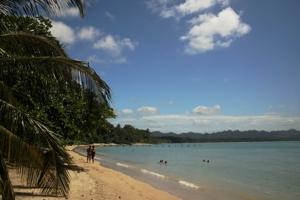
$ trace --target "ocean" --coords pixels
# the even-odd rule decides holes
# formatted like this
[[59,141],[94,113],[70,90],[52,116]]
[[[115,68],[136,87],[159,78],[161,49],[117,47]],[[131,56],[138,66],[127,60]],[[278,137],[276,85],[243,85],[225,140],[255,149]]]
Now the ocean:
[[[166,190],[172,194],[188,200],[197,199],[218,199],[243,200],[247,199],[270,200],[300,200],[300,142],[241,142],[239,143],[208,143],[143,145],[121,146],[103,147],[97,148],[97,156],[104,165],[127,174],[150,184],[159,189]],[[167,160],[167,165],[159,163],[160,160]]]

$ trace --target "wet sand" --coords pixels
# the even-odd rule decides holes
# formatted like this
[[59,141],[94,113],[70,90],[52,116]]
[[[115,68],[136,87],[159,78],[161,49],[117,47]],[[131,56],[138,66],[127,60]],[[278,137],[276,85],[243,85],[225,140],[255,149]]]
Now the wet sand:
[[[150,185],[124,174],[102,166],[97,160],[95,163],[87,163],[85,158],[72,150],[77,146],[69,146],[68,151],[72,157],[75,164],[84,169],[83,171],[70,171],[71,178],[70,191],[68,199],[75,200],[117,200],[121,199],[128,200],[177,200],[179,198],[153,187]],[[49,197],[40,195],[38,191],[26,189],[16,188],[14,189],[20,193],[16,197],[16,199],[33,200],[43,200],[66,199],[63,197]],[[19,185],[20,181],[18,175],[12,170],[10,174],[14,185]]]

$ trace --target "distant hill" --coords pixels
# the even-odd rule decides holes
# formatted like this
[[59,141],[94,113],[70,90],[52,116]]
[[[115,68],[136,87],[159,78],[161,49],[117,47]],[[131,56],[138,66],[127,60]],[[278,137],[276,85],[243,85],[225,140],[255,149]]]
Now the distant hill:
[[191,142],[189,143],[198,142],[237,142],[272,141],[300,141],[300,131],[292,129],[291,130],[275,131],[267,131],[247,130],[249,131],[230,130],[212,133],[200,133],[190,132],[178,134],[172,132],[166,133],[158,132],[160,131],[151,132],[150,137],[155,141],[161,142],[178,143],[184,143]]

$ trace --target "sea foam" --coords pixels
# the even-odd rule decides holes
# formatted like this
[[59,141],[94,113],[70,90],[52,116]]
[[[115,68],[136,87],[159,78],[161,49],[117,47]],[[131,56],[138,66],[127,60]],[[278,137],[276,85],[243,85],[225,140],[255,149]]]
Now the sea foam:
[[194,189],[199,189],[199,186],[198,186],[194,184],[183,180],[179,180],[178,183],[181,185]]
[[117,162],[116,165],[122,167],[126,168],[130,168],[130,166],[129,165]]
[[157,177],[160,178],[164,179],[165,177],[166,176],[155,172],[153,172],[145,169],[141,169],[142,174],[143,173],[152,175]]

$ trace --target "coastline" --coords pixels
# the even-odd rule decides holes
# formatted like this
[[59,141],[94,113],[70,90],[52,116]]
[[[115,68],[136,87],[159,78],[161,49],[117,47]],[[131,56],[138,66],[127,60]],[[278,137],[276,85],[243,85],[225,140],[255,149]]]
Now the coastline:
[[[112,200],[119,199],[132,200],[136,199],[143,200],[150,200],[148,199],[157,200],[177,200],[180,199],[166,192],[153,187],[150,185],[119,172],[102,166],[100,162],[95,160],[95,163],[86,163],[86,158],[73,150],[78,146],[83,147],[86,145],[75,145],[67,147],[68,152],[71,156],[75,164],[83,169],[83,171],[70,171],[70,191],[68,199],[75,200],[94,200],[101,199]],[[66,199],[63,197],[52,197],[39,195],[38,191],[20,188],[17,188],[16,191],[19,192],[15,199],[22,199],[27,200],[31,199],[36,200],[43,200]],[[12,170],[10,173],[14,185],[18,185],[20,182],[18,175]],[[100,146],[111,145],[113,144],[95,144],[95,146]]]
[[[68,199],[75,200],[96,200],[100,199],[113,200],[121,199],[132,200],[175,200],[179,199],[200,200],[253,200],[268,199],[258,195],[250,196],[241,190],[228,190],[222,186],[222,188],[203,184],[197,185],[197,189],[189,182],[179,179],[163,174],[154,173],[146,168],[142,170],[136,166],[114,160],[107,160],[104,155],[97,157],[94,163],[86,163],[85,151],[88,145],[74,145],[65,147],[73,160],[74,164],[80,168],[80,171],[70,170],[70,191]],[[13,181],[13,185],[17,185],[15,191],[25,193],[16,195],[16,199],[35,200],[61,200],[67,198],[61,197],[41,196],[38,191],[21,188],[18,188],[18,175],[13,172],[10,175]],[[105,144],[90,144],[96,147],[119,146],[126,146],[128,145],[110,144]]]
[[[106,168],[122,174],[140,182],[148,185],[152,187],[157,190],[165,192],[171,195],[174,195],[175,199],[204,200],[250,200],[250,198],[234,194],[228,191],[224,190],[215,190],[215,188],[208,188],[203,185],[195,185],[192,183],[185,180],[178,179],[178,180],[171,177],[166,176],[147,169],[140,169],[134,166],[125,164],[121,162],[117,161],[110,161],[98,155],[96,156],[96,160],[100,161],[101,165]],[[113,143],[107,144],[100,143],[96,144],[90,144],[96,147],[104,147],[125,146],[129,146],[126,144],[117,144]],[[82,145],[74,147],[74,151],[84,157],[85,155],[85,150],[88,145]],[[154,198],[149,198],[154,200],[157,199],[162,200],[167,199],[162,196]],[[152,144],[148,144],[139,143],[137,144],[132,144],[132,146],[150,145]],[[131,199],[134,200],[135,198]]]
[[[240,188],[231,188],[226,185],[217,185],[197,183],[181,177],[175,177],[169,174],[164,173],[151,169],[144,166],[137,166],[128,162],[116,159],[107,159],[106,155],[100,153],[100,155],[96,156],[96,159],[100,160],[102,166],[112,170],[126,175],[137,180],[147,184],[159,190],[167,192],[172,195],[175,195],[175,197],[180,199],[199,200],[201,199],[206,200],[261,200],[263,199],[266,200],[270,198],[265,198],[259,195],[253,195],[250,193],[246,193]],[[96,147],[114,147],[118,146],[125,147],[130,145],[110,144],[92,144]],[[83,145],[73,150],[80,154],[84,156],[87,145]],[[145,145],[143,144],[133,144],[133,146]],[[157,199],[163,199],[162,197]]]

